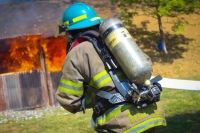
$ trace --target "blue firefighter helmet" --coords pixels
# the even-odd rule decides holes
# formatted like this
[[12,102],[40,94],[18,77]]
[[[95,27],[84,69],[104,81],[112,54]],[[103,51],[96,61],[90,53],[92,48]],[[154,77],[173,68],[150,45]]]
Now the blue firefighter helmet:
[[94,9],[90,6],[86,4],[81,2],[77,2],[69,6],[64,12],[62,18],[62,22],[64,26],[67,30],[72,30],[81,29],[93,26],[99,24],[100,24],[101,21],[103,21],[103,18],[98,17],[98,16]]

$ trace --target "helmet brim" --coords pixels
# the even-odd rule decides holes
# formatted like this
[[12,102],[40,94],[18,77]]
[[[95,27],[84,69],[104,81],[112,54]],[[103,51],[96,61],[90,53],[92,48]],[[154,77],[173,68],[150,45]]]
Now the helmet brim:
[[104,19],[102,18],[98,18],[100,19],[97,19],[93,21],[90,19],[86,19],[72,25],[69,25],[67,28],[68,31],[72,30],[76,30],[90,27],[97,25],[104,21]]

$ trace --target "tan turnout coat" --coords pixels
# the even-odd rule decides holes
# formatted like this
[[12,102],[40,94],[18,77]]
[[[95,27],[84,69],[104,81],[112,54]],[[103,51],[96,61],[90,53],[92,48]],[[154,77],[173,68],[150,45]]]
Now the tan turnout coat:
[[[105,69],[105,67],[102,61],[95,50],[93,44],[87,41],[84,41],[74,48],[68,53],[63,65],[62,71],[62,75],[59,86],[56,93],[56,97],[61,106],[70,112],[75,113],[81,111],[81,101],[83,97],[86,97],[86,103],[85,101],[86,108],[92,108],[94,105],[95,94],[90,91],[90,89],[85,87],[83,83],[86,83],[95,87],[99,89],[109,90],[115,87],[109,75]],[[160,103],[154,104],[144,108],[138,108],[134,105],[129,103],[118,105],[109,109],[103,114],[95,119],[95,128],[102,129],[109,129],[113,131],[121,133],[122,132],[142,132],[153,127],[166,125],[166,121],[165,121],[163,108]]]

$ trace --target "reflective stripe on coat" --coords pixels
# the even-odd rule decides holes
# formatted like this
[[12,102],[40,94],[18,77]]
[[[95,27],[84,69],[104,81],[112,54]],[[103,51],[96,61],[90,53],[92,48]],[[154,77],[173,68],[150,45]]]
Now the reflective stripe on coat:
[[[102,61],[96,52],[93,46],[90,42],[86,41],[80,44],[71,50],[68,54],[64,62],[62,72],[63,74],[61,78],[59,86],[56,93],[56,97],[61,106],[70,112],[75,113],[81,110],[81,102],[83,95],[86,99],[85,103],[87,108],[93,108],[95,99],[95,94],[89,90],[91,89],[84,87],[84,82],[98,89],[109,90],[115,87],[113,82],[111,78],[106,70]],[[164,116],[164,112],[161,104],[159,103],[143,108],[138,108],[134,105],[128,103],[126,104],[119,105],[110,109],[96,119],[95,124],[96,128],[103,129],[108,129],[112,130],[116,132],[141,132],[153,127],[163,125],[167,125]],[[119,71],[118,75],[123,76]]]

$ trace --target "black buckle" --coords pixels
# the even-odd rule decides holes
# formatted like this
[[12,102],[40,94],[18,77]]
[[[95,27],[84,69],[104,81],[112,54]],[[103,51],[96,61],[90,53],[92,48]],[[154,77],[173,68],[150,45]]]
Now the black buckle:
[[97,105],[95,105],[93,109],[96,115],[100,115],[101,111],[99,106]]

